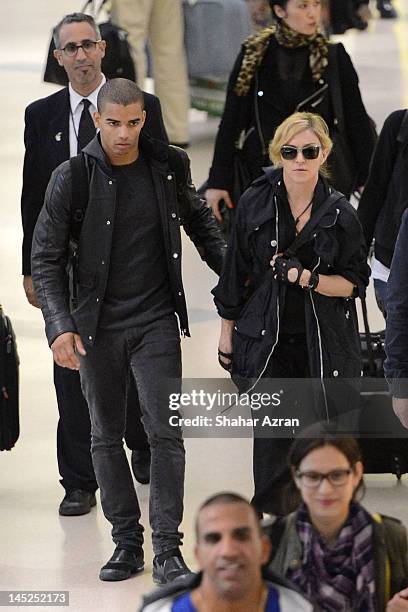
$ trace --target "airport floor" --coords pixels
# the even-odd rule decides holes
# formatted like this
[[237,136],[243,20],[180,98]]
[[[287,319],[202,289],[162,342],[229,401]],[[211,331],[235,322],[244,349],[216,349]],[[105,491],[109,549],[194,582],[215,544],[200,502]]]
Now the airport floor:
[[[24,109],[28,103],[53,92],[57,87],[42,82],[41,74],[51,29],[61,16],[79,8],[72,1],[14,0],[7,4],[0,27],[0,132],[1,136],[0,155],[1,178],[0,185],[1,226],[0,231],[0,300],[15,325],[21,362],[21,436],[14,449],[0,454],[0,591],[70,591],[70,609],[76,612],[131,612],[137,609],[142,594],[152,589],[151,568],[152,556],[148,519],[149,486],[137,485],[146,533],[145,553],[146,568],[143,574],[120,583],[101,583],[98,578],[99,570],[113,552],[109,525],[103,515],[99,502],[89,515],[78,517],[59,517],[58,507],[63,495],[57,468],[55,448],[57,413],[52,377],[52,358],[45,339],[41,314],[27,303],[22,289],[20,200],[23,154]],[[396,4],[401,15],[397,21],[373,20],[368,32],[350,32],[341,38],[352,57],[360,77],[361,90],[368,110],[380,128],[385,118],[392,110],[408,106],[408,0],[399,0]],[[251,439],[204,439],[190,438],[186,440],[187,463],[185,497],[185,515],[182,528],[185,534],[184,556],[191,567],[195,568],[194,553],[193,521],[197,506],[211,493],[227,489],[251,496]],[[183,340],[184,374],[186,378],[223,378],[224,374],[217,364],[216,353],[219,325],[209,292],[216,282],[216,277],[202,262],[187,237],[184,241],[183,268],[191,322],[192,338]],[[401,484],[391,475],[367,476],[366,505],[369,509],[396,516],[408,523],[408,476],[403,477]],[[206,178],[218,121],[192,110],[190,120],[192,173],[197,186]],[[370,288],[369,301],[370,321],[373,329],[380,329],[383,325]]]

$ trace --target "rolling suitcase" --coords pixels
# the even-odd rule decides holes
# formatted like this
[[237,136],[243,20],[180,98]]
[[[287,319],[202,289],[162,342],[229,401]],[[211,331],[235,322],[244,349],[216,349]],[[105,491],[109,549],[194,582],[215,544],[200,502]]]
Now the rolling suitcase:
[[252,30],[251,17],[247,3],[242,0],[184,0],[183,5],[185,33],[184,37],[188,67],[189,78],[223,77],[227,80],[228,76],[232,69],[242,43],[246,37],[250,35]]
[[384,368],[385,352],[384,347],[385,331],[371,333],[369,326],[365,300],[364,297],[361,301],[364,323],[365,333],[360,334],[360,338],[362,350],[363,376],[361,394],[361,406],[359,430],[359,444],[361,449],[366,473],[393,473],[400,480],[401,476],[408,472],[408,430],[403,427],[394,413],[387,383],[384,377]]
[[19,436],[19,361],[15,337],[10,319],[4,313],[0,305],[0,450],[10,450],[15,444]]

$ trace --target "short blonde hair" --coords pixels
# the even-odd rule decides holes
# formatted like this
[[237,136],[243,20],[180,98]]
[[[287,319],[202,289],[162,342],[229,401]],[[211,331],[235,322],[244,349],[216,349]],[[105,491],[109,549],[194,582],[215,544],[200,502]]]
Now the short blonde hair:
[[[282,146],[288,144],[295,136],[304,131],[309,130],[313,131],[317,137],[322,147],[323,151],[329,154],[332,148],[333,144],[329,134],[329,130],[327,124],[321,116],[316,114],[305,112],[296,112],[285,119],[278,127],[272,140],[269,145],[269,156],[274,166],[281,166],[281,155],[280,151]],[[325,176],[329,175],[325,164],[323,164],[320,170]]]

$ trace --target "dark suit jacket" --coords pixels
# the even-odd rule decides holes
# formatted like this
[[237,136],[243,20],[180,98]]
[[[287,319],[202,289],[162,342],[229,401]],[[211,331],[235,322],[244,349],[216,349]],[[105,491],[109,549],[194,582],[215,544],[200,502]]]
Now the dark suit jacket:
[[[22,274],[31,275],[31,249],[33,233],[37,219],[43,205],[46,189],[51,175],[54,169],[70,157],[69,138],[69,123],[70,113],[68,88],[65,88],[45,98],[35,101],[26,108],[25,115],[25,131],[24,135],[25,149],[21,206],[23,230],[24,235],[22,250]],[[159,99],[154,95],[144,92],[145,99],[146,121],[143,131],[156,139],[168,142],[163,120]]]

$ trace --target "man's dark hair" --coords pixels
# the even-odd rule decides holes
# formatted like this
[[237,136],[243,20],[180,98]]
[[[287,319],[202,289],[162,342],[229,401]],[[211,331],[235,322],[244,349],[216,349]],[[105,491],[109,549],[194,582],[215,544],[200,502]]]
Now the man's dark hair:
[[196,539],[199,540],[199,516],[202,510],[213,505],[219,505],[239,503],[243,504],[247,506],[253,511],[259,531],[262,532],[258,516],[255,509],[246,498],[238,494],[231,492],[221,492],[211,496],[202,503],[198,510],[195,523],[195,527]]
[[116,78],[108,81],[103,85],[98,94],[97,103],[98,112],[101,113],[106,103],[112,103],[124,106],[140,102],[142,109],[144,108],[144,97],[143,92],[134,81],[123,78]]
[[77,13],[67,14],[54,28],[53,33],[53,38],[56,50],[60,48],[60,32],[62,27],[67,24],[76,23],[81,23],[85,22],[89,24],[93,29],[95,31],[96,39],[99,40],[101,39],[101,35],[100,30],[93,17],[84,13],[75,12]]

